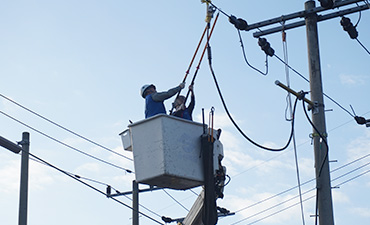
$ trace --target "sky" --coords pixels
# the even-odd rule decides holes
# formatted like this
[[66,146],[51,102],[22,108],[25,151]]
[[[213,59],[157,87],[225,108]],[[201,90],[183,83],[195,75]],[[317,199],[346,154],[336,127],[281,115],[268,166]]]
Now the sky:
[[[29,169],[28,225],[101,224],[132,224],[131,195],[118,197],[119,203],[96,191],[105,192],[107,184],[121,192],[130,191],[135,175],[126,171],[135,171],[131,152],[124,151],[119,134],[128,127],[129,120],[136,122],[144,119],[144,101],[138,92],[143,84],[155,84],[158,91],[165,91],[178,85],[183,79],[205,26],[206,5],[198,1],[149,1],[87,0],[73,1],[20,0],[1,2],[0,6],[0,136],[14,142],[21,141],[23,132],[30,132],[30,153],[67,172],[78,176],[96,190],[32,158]],[[240,134],[227,117],[216,88],[205,56],[197,74],[194,86],[196,105],[193,115],[195,122],[201,122],[203,108],[207,122],[210,109],[215,107],[214,126],[222,129],[221,139],[225,154],[223,162],[231,179],[225,189],[224,198],[216,201],[218,205],[236,214],[218,220],[220,225],[238,224],[283,225],[314,224],[315,203],[314,158],[310,136],[312,128],[304,113],[301,101],[297,104],[294,127],[296,148],[291,143],[286,150],[279,152],[266,151],[253,145]],[[370,176],[369,172],[370,128],[358,125],[352,117],[351,105],[357,115],[370,119],[370,108],[368,101],[370,80],[369,69],[370,55],[341,28],[340,17],[318,23],[321,71],[324,92],[342,106],[344,110],[328,98],[324,98],[332,187],[334,218],[335,224],[368,224],[370,217]],[[263,75],[250,67],[245,61],[237,31],[224,14],[220,13],[210,42],[214,72],[229,111],[244,133],[261,145],[279,148],[286,144],[290,131],[289,113],[286,91],[275,85],[275,79],[290,85],[292,89],[310,91],[309,83],[291,69],[287,71],[283,63],[276,57],[268,57],[268,75]],[[184,218],[202,189],[198,187],[188,191],[158,190],[140,194],[140,211],[149,217],[140,216],[140,224],[164,224],[160,217]],[[17,224],[18,218],[21,155],[0,147],[0,224]],[[237,0],[228,1],[214,0],[214,4],[226,14],[242,18],[251,24],[304,10],[304,1],[259,1]],[[286,31],[286,59],[289,65],[305,77],[309,78],[305,27],[300,27]],[[252,35],[259,30],[240,31],[248,61],[254,67],[264,72],[267,58]],[[357,27],[359,41],[370,50],[370,11],[347,15]],[[281,32],[264,36],[275,50],[275,56],[285,59]],[[188,87],[199,60],[199,52],[185,82]],[[300,205],[297,171],[299,176],[303,201]],[[173,98],[164,102],[168,111]],[[95,160],[86,153],[104,161]],[[325,13],[339,11],[335,8]]]

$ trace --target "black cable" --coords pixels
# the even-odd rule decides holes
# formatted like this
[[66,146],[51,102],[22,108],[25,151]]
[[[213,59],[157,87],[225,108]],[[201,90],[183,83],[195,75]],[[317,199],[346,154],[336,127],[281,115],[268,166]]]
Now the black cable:
[[[274,55],[274,56],[287,66],[287,67],[293,71],[302,78],[309,83],[310,81],[297,71],[289,65],[286,63],[280,58],[275,54]],[[340,108],[346,112],[353,117],[355,116],[351,114],[351,113],[332,98],[324,93],[322,94],[335,104]],[[209,3],[218,10],[222,13],[229,18],[230,18],[230,16],[221,10],[211,2],[210,1],[206,1]],[[370,54],[370,52],[356,37],[356,39],[363,48]],[[257,29],[261,31],[258,27]],[[238,31],[239,33],[239,28]],[[370,9],[370,6],[369,7]],[[239,35],[240,37],[240,34]]]
[[362,44],[358,38],[356,38],[357,42],[359,43],[362,48],[364,48],[364,49],[370,56],[370,51]]
[[268,74],[268,55],[266,55],[266,61],[265,59],[266,67],[266,72],[263,72],[253,66],[249,63],[247,58],[246,56],[245,49],[240,31],[241,30],[237,29],[239,37],[239,38],[241,45],[243,56],[245,60],[245,61],[249,67],[260,73],[265,76]]
[[[85,185],[90,188],[103,195],[106,196],[106,193],[98,189],[74,176],[63,170],[55,166],[40,158],[29,152],[28,153],[29,155],[43,163],[70,177]],[[136,212],[136,210],[135,209],[128,205],[112,197],[109,198]],[[155,222],[159,224],[165,225],[164,224],[145,214],[139,211],[137,211],[138,213]]]
[[134,172],[128,169],[121,167],[109,162],[94,156],[67,144],[40,131],[13,117],[0,110],[0,113],[15,121],[32,130],[54,141],[62,145],[80,153],[84,155],[94,159],[101,162],[117,168],[125,171],[128,173],[134,173]]
[[26,107],[7,97],[2,94],[0,94],[0,96],[16,105],[33,114],[60,128],[89,142],[93,144],[106,150],[115,154],[131,161],[133,161],[132,159],[127,157],[112,150],[108,148],[81,135],[49,119],[30,109]]
[[286,149],[289,145],[292,139],[294,131],[294,117],[298,98],[296,98],[296,100],[294,104],[293,113],[293,117],[291,123],[291,131],[290,136],[285,146],[281,148],[270,148],[259,144],[254,141],[245,134],[237,124],[232,117],[227,107],[223,97],[219,86],[212,66],[211,60],[209,60],[209,67],[213,77],[216,87],[223,105],[226,112],[230,120],[242,136],[246,139],[251,143],[260,148],[270,151],[281,151]]
[[305,106],[305,102],[303,101],[302,100],[303,109],[307,119],[313,128],[317,133],[326,146],[326,151],[325,156],[322,162],[321,163],[319,171],[318,177],[320,176],[324,165],[327,160],[328,157],[329,147],[325,137],[320,132],[313,123],[309,117]]

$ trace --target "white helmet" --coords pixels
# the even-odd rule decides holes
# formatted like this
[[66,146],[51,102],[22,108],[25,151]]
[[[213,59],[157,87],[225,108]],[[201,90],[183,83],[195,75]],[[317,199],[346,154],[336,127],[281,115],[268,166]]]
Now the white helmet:
[[140,91],[141,96],[144,98],[145,98],[145,94],[146,90],[150,87],[154,87],[154,88],[156,87],[152,84],[148,85],[148,84],[144,85],[143,85]]

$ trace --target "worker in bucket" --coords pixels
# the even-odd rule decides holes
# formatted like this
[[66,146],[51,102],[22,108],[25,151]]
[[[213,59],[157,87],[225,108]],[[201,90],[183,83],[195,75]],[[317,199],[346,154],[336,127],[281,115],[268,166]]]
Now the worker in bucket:
[[171,115],[189,120],[193,121],[192,120],[192,113],[194,109],[195,105],[195,99],[193,85],[189,85],[189,90],[191,94],[191,101],[188,107],[185,107],[185,96],[180,95],[178,96],[173,104],[175,110]]
[[179,84],[178,86],[163,92],[157,92],[156,89],[155,85],[151,84],[149,85],[147,84],[142,86],[141,91],[141,95],[145,100],[145,118],[148,118],[158,114],[166,114],[166,110],[164,104],[164,100],[168,99],[175,95],[178,92],[185,87],[185,82]]

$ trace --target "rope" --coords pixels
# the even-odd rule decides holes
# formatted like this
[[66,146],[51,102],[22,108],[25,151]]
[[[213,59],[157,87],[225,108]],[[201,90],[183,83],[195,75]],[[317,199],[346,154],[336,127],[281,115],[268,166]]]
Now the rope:
[[[299,167],[297,151],[297,146],[295,137],[295,133],[293,133],[293,139],[292,137],[293,144],[295,161],[297,178],[299,196],[300,200],[301,215],[302,219],[302,224],[305,225],[304,212],[303,204],[302,193],[300,178]],[[284,61],[286,62],[285,66],[286,76],[287,86],[290,87],[290,82],[289,69],[286,65],[288,64],[288,53],[286,37],[286,33],[284,29],[284,21],[282,24],[283,28],[282,35],[282,40],[284,56]],[[290,113],[290,117],[293,118],[293,112],[291,99],[291,95],[288,91],[288,102]]]

